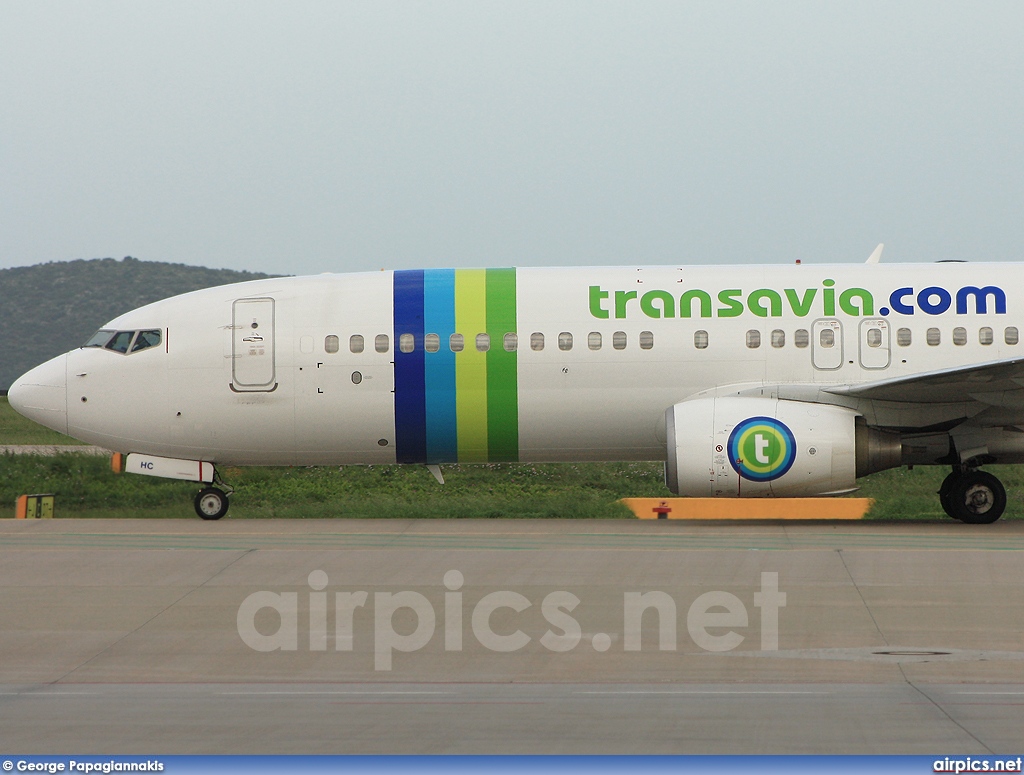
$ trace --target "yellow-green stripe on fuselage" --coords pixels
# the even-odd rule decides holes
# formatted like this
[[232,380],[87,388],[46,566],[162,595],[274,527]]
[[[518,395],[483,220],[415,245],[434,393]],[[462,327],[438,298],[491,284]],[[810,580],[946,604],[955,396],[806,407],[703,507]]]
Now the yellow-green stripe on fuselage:
[[457,270],[455,280],[455,318],[456,330],[465,336],[465,347],[455,355],[457,439],[459,460],[466,462],[486,462],[488,458],[488,436],[487,353],[477,349],[476,338],[478,334],[487,332],[486,300],[487,296],[486,270]]

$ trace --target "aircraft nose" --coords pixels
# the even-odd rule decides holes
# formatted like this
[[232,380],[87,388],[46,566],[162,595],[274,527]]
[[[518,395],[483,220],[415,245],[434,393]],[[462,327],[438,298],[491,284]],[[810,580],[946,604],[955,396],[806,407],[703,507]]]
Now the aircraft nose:
[[42,425],[65,434],[68,432],[66,360],[67,354],[52,359],[31,370],[19,378],[10,388],[8,394],[9,404],[20,414]]

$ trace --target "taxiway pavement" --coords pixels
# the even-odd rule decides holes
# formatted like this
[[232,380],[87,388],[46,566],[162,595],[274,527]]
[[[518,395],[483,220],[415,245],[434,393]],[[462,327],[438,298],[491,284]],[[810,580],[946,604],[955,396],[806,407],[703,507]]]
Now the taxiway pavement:
[[[178,520],[0,520],[0,737],[6,750],[31,753],[1015,753],[1024,727],[1024,523],[698,523],[681,521],[461,520],[176,521]],[[773,636],[769,599],[784,594]],[[639,595],[654,607],[631,619]]]

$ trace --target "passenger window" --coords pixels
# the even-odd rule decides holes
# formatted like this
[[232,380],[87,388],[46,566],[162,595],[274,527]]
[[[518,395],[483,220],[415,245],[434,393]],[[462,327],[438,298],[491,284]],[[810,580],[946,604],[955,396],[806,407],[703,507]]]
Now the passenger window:
[[98,330],[82,347],[104,347],[110,340],[116,332],[112,330]]
[[455,333],[450,336],[449,342],[450,350],[457,353],[464,351],[464,338],[462,334]]
[[625,332],[621,331],[613,332],[612,345],[615,350],[622,350],[626,348],[627,344],[627,336]]
[[905,347],[911,345],[912,341],[912,334],[910,328],[898,328],[896,338],[898,346]]
[[823,348],[827,349],[835,347],[835,334],[833,329],[829,328],[821,328],[819,335],[819,345]]
[[966,328],[962,327],[955,327],[953,330],[953,341],[954,345],[961,346],[966,345],[967,341],[967,335]]
[[760,331],[756,330],[748,330],[746,333],[746,346],[751,349],[756,349],[760,347],[761,341]]
[[333,354],[338,352],[340,348],[340,341],[338,336],[334,335],[329,335],[325,337],[324,348],[326,353]]
[[545,339],[543,333],[537,332],[531,333],[530,342],[531,351],[543,351],[545,344]]
[[363,352],[364,348],[364,337],[358,334],[350,336],[350,351],[357,354]]
[[979,331],[979,342],[983,345],[991,345],[994,340],[993,329],[989,327],[982,327]]
[[707,349],[709,342],[709,333],[705,330],[697,330],[694,334],[694,347],[697,349]]
[[375,338],[375,351],[378,353],[388,353],[390,346],[389,336],[386,334],[378,334]]
[[438,352],[440,347],[440,336],[435,333],[429,333],[424,335],[424,348],[427,352],[434,353]]
[[475,340],[476,350],[480,352],[487,352],[490,347],[490,338],[488,333],[481,333],[477,335]]
[[107,344],[105,348],[122,353],[127,353],[127,352],[135,333],[134,331],[119,331],[114,336]]
[[930,346],[938,346],[941,342],[941,334],[939,328],[928,328],[926,332],[926,343]]
[[600,350],[602,346],[602,335],[598,332],[590,332],[588,335],[588,346],[590,350]]
[[785,346],[785,331],[776,329],[771,332],[771,346],[774,348],[781,348]]
[[869,328],[866,333],[866,341],[868,346],[874,348],[880,347],[882,342],[882,331],[878,328]]
[[160,345],[162,339],[160,330],[146,330],[139,332],[131,349],[132,353]]
[[805,348],[809,346],[809,332],[805,329],[797,329],[794,333],[794,345],[798,348]]
[[506,352],[515,352],[518,348],[518,337],[516,333],[512,332],[507,332],[503,338],[503,347]]
[[403,353],[412,353],[415,348],[415,339],[413,334],[409,333],[400,334],[399,341],[399,350]]
[[639,337],[639,345],[641,350],[649,350],[653,348],[654,344],[654,336],[652,331],[641,331]]
[[571,333],[563,332],[558,335],[558,348],[563,351],[568,351],[572,350],[573,344],[573,338]]
[[1004,332],[1004,340],[1007,345],[1016,345],[1019,341],[1019,333],[1017,327],[1007,327]]

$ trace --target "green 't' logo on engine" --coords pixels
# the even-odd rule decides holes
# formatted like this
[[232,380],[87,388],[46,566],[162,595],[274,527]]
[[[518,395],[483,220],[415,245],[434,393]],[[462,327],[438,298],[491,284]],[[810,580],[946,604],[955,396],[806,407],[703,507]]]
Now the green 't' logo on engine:
[[760,416],[749,418],[737,424],[730,435],[727,447],[731,465],[741,477],[749,480],[761,482],[774,480],[784,475],[794,464],[796,452],[796,440],[791,430],[783,423],[772,418]]

